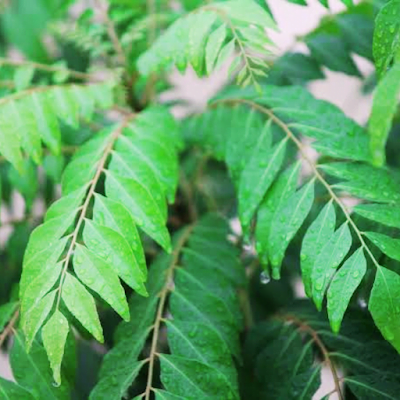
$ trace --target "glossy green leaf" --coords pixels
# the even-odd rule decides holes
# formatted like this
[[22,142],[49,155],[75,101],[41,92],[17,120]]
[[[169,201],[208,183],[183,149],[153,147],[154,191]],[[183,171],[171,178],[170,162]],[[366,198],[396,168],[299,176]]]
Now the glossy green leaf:
[[266,153],[261,151],[254,154],[242,173],[240,179],[238,199],[239,203],[239,214],[241,222],[244,228],[247,229],[254,214],[262,199],[274,180],[282,165],[286,149],[287,140],[283,139]]
[[274,279],[280,279],[280,269],[287,247],[303,223],[309,213],[314,200],[314,181],[310,181],[280,205],[275,214],[271,224],[270,234],[267,240],[268,254],[269,252],[272,266],[272,275]]
[[256,236],[256,248],[262,262],[266,267],[269,261],[268,242],[271,231],[271,225],[281,205],[292,195],[296,188],[298,180],[298,176],[300,168],[300,163],[296,163],[281,174],[270,190],[267,193],[259,208],[257,215]]
[[96,308],[94,300],[90,293],[86,289],[75,277],[68,273],[66,273],[65,279],[62,291],[62,299],[68,309],[71,313],[82,325],[86,329],[99,341],[103,343],[103,334]]
[[64,349],[69,329],[68,322],[64,315],[60,311],[56,310],[52,316],[43,327],[42,332],[43,344],[49,358],[51,367],[53,371],[54,380],[58,386],[61,384],[61,372],[60,374],[61,364],[64,353]]
[[[400,60],[395,63],[378,84],[374,95],[374,99],[369,124],[369,131],[371,139],[370,146],[373,159],[374,165],[379,166],[384,165],[386,159],[385,152],[386,144],[392,124],[392,120],[396,112],[397,108],[400,91]],[[400,9],[400,1],[398,5]]]
[[91,252],[95,254],[106,262],[111,263],[113,268],[124,282],[143,295],[148,295],[143,283],[145,278],[135,260],[133,252],[130,246],[120,234],[111,229],[86,220],[83,235],[84,240],[86,245]]
[[379,267],[377,271],[374,283],[369,301],[368,308],[371,313],[376,325],[382,333],[386,340],[388,340],[399,353],[400,351],[400,321],[398,317],[399,313],[399,307],[397,303],[400,293],[400,278],[398,274],[384,267]]
[[355,291],[361,282],[366,272],[366,260],[364,255],[363,248],[360,248],[349,257],[333,278],[328,290],[327,296],[328,300],[327,306],[329,318],[332,329],[335,333],[339,332],[341,323],[349,303]]
[[17,384],[11,381],[6,380],[0,377],[0,395],[2,399],[7,400],[12,400],[16,399],[21,400],[30,400],[34,399],[33,395]]
[[398,38],[400,30],[399,17],[400,19],[400,4],[399,0],[391,0],[384,5],[380,10],[376,18],[373,42],[373,53],[378,74],[379,77],[386,73],[389,66],[399,48],[400,43]]
[[352,242],[351,234],[347,222],[337,229],[320,251],[315,261],[312,272],[312,290],[313,298],[318,310],[321,310],[324,297],[331,279],[334,275],[340,264],[346,256],[350,249]]
[[359,204],[354,208],[354,212],[360,215],[365,218],[391,227],[400,228],[400,211],[399,207],[395,205],[379,204],[372,204]]
[[380,233],[374,232],[365,232],[365,235],[385,254],[391,258],[400,261],[400,239],[394,238]]
[[314,265],[319,254],[324,246],[333,235],[335,228],[336,218],[335,209],[332,201],[329,201],[324,207],[308,229],[303,239],[300,258],[301,260],[301,266],[302,278],[306,294],[310,298],[312,298],[312,276]]
[[81,245],[77,244],[75,250],[73,261],[74,270],[78,278],[87,286],[96,292],[113,308],[120,314],[123,319],[129,320],[129,312],[124,290],[120,283],[118,276],[110,264]]

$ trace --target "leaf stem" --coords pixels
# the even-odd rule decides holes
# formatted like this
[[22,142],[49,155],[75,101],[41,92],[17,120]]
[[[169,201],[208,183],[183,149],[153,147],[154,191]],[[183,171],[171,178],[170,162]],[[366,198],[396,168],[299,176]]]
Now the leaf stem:
[[363,233],[359,230],[345,206],[319,171],[317,167],[307,155],[303,145],[301,142],[290,129],[286,123],[277,116],[276,116],[272,110],[262,106],[250,100],[242,99],[235,99],[233,100],[229,99],[227,100],[220,100],[215,103],[221,102],[246,104],[262,113],[266,115],[283,130],[288,137],[292,140],[297,147],[302,157],[309,165],[315,177],[325,188],[331,197],[340,208],[349,224],[353,229],[357,236],[360,242],[362,247],[367,253],[371,260],[379,271],[381,267],[369,248],[368,247],[363,237]]
[[194,225],[188,225],[185,229],[177,243],[172,254],[172,259],[166,273],[166,283],[159,295],[160,300],[158,306],[155,322],[153,330],[153,334],[149,358],[149,365],[147,382],[145,392],[144,392],[145,400],[150,400],[150,394],[152,390],[152,385],[154,370],[154,365],[157,354],[157,346],[161,323],[163,319],[164,306],[169,292],[171,288],[171,284],[175,268],[177,265],[181,251],[189,238],[194,227]]
[[333,378],[335,386],[335,390],[338,394],[339,400],[344,400],[340,385],[340,379],[337,373],[336,368],[330,357],[329,352],[316,331],[312,327],[295,316],[291,315],[278,316],[278,318],[286,322],[292,323],[297,326],[299,330],[307,333],[311,336],[313,340],[321,352],[327,365],[331,371]]
[[120,66],[127,66],[127,60],[120,41],[116,32],[115,26],[112,20],[108,14],[108,8],[106,4],[101,0],[96,0],[98,7],[102,13],[102,17],[106,26],[107,33],[111,41],[117,56]]
[[23,60],[14,60],[0,57],[0,65],[6,65],[18,67],[19,66],[30,66],[36,69],[48,72],[65,72],[74,77],[79,79],[86,80],[94,77],[90,74],[66,68],[59,67],[52,65],[43,64],[35,62]]
[[107,160],[112,151],[114,144],[124,129],[135,115],[134,114],[129,117],[126,117],[121,123],[116,130],[113,131],[111,135],[108,143],[104,150],[104,152],[98,163],[94,177],[90,182],[88,191],[77,222],[74,230],[64,263],[61,274],[60,284],[58,289],[57,302],[57,310],[59,306],[62,293],[62,289],[69,263],[73,253],[78,237],[79,232],[85,218],[92,198],[95,192],[96,187],[101,175],[104,170]]
[[19,306],[14,313],[11,319],[3,331],[0,335],[0,348],[1,348],[4,342],[12,331],[13,331],[15,325],[19,317],[19,312],[20,314]]

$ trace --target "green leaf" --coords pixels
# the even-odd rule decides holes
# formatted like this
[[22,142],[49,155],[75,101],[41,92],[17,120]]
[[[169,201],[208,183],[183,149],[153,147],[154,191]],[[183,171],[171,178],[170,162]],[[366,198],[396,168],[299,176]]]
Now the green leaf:
[[240,179],[238,199],[239,203],[239,216],[244,229],[247,229],[254,214],[265,194],[273,182],[282,165],[286,149],[287,138],[285,138],[278,143],[266,153],[262,151],[262,147],[258,148],[242,172]]
[[400,180],[398,175],[392,170],[380,168],[376,168],[370,165],[357,163],[351,163],[337,162],[335,163],[325,164],[318,166],[330,175],[337,177],[342,181],[332,186],[337,189],[342,190],[362,199],[385,203],[395,203],[399,201],[400,197],[399,191],[400,185]]
[[376,325],[382,333],[386,340],[388,340],[399,353],[400,351],[400,321],[398,317],[400,310],[397,301],[400,295],[400,278],[398,274],[384,267],[379,267],[377,271],[368,306]]
[[396,228],[400,228],[400,211],[398,206],[385,204],[359,204],[354,208],[354,212],[368,219],[382,224],[387,226]]
[[270,234],[267,240],[268,253],[271,254],[270,258],[272,266],[272,276],[276,279],[280,279],[280,269],[287,247],[303,223],[309,213],[314,200],[314,181],[312,180],[295,193],[283,203],[282,203],[274,216],[271,225]]
[[375,21],[375,27],[373,41],[373,51],[377,72],[379,77],[385,74],[391,62],[395,56],[399,48],[400,44],[399,36],[400,28],[399,20],[400,16],[400,4],[399,0],[391,0],[384,5],[380,10]]
[[169,234],[165,226],[165,221],[153,199],[147,189],[132,179],[128,179],[111,173],[107,173],[106,184],[106,192],[107,196],[116,201],[122,201],[130,212],[136,224],[161,245],[166,251],[170,251],[170,239]]
[[313,298],[318,310],[321,310],[325,293],[330,281],[340,264],[346,256],[350,249],[352,242],[351,234],[347,222],[344,222],[334,233],[329,240],[323,247],[319,253],[315,261],[312,272],[312,289]]
[[365,232],[365,235],[385,254],[391,258],[400,261],[400,239],[393,238],[383,234],[375,232]]
[[57,385],[61,385],[61,372],[60,374],[61,364],[64,353],[64,349],[69,329],[68,321],[60,311],[56,310],[52,316],[44,326],[42,332],[43,344],[49,358],[51,367],[53,371],[54,380]]
[[[385,164],[385,148],[386,144],[392,124],[392,120],[396,112],[398,103],[398,99],[400,91],[400,61],[397,61],[378,84],[375,92],[371,114],[369,122],[369,131],[371,139],[370,143],[370,147],[374,165],[381,166]],[[400,9],[400,1],[398,5]]]
[[271,231],[271,225],[281,205],[292,195],[296,188],[298,180],[298,176],[300,169],[300,161],[283,172],[279,177],[272,187],[267,193],[259,208],[257,215],[256,236],[256,248],[262,263],[267,267],[270,256],[268,250],[268,241]]
[[66,274],[62,292],[62,299],[68,309],[71,313],[82,325],[86,329],[100,342],[104,342],[102,330],[94,300],[90,293],[85,288],[76,278],[67,272]]
[[84,226],[83,237],[86,245],[91,252],[95,254],[106,262],[112,261],[113,267],[122,280],[139,293],[143,295],[148,295],[144,285],[145,277],[142,273],[137,263],[134,263],[135,259],[133,252],[129,244],[120,234],[109,228],[94,223],[87,219]]
[[342,41],[337,37],[323,32],[306,39],[306,43],[310,50],[313,57],[328,68],[334,71],[343,72],[347,74],[359,77],[361,75],[357,67],[354,63],[350,55],[344,47]]
[[215,62],[223,44],[225,40],[226,36],[226,30],[227,28],[225,24],[221,24],[219,28],[214,31],[209,37],[207,41],[206,50],[206,68],[207,74],[211,74],[213,70]]
[[73,262],[74,270],[80,280],[87,286],[96,292],[125,320],[129,320],[129,311],[124,290],[120,283],[119,279],[112,266],[101,258],[96,255],[82,245],[76,244]]
[[19,385],[33,394],[36,393],[35,398],[54,400],[66,400],[70,399],[70,389],[65,379],[61,385],[57,387],[53,385],[52,374],[46,354],[45,349],[35,341],[34,341],[28,354],[24,344],[24,338],[18,331],[14,337],[14,343],[10,353],[10,361],[13,375]]
[[179,396],[187,397],[188,392],[193,397],[201,399],[210,398],[217,398],[226,397],[234,399],[238,398],[236,394],[229,388],[223,376],[219,371],[197,361],[182,357],[171,355],[160,355],[161,367],[161,380],[165,388],[172,393]]
[[324,246],[333,235],[335,228],[336,218],[335,209],[332,201],[329,201],[324,207],[308,229],[303,239],[300,258],[301,260],[301,266],[302,278],[306,294],[310,298],[312,298],[312,278],[313,268],[317,258]]
[[15,88],[17,91],[21,91],[29,87],[31,83],[35,71],[32,66],[23,66],[21,67],[16,69],[14,75],[14,82]]
[[34,399],[33,395],[17,384],[11,381],[6,380],[1,377],[0,378],[0,395],[2,399],[7,400],[12,400],[16,399],[21,400],[30,400]]
[[147,269],[142,244],[133,219],[129,212],[122,203],[117,202],[100,195],[96,193],[93,214],[93,218],[94,222],[107,227],[122,235],[127,242],[131,246],[135,259],[131,262],[135,262],[142,273],[142,275],[147,276]]
[[329,287],[327,295],[328,301],[327,305],[329,318],[332,329],[335,333],[339,332],[342,320],[352,296],[355,291],[361,282],[366,272],[366,260],[364,255],[363,248],[360,248],[353,253],[335,275]]

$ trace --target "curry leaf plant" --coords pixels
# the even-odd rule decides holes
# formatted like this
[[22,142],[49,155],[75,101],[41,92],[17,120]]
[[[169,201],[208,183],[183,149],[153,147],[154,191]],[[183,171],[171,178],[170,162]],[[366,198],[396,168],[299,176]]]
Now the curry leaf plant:
[[[343,0],[337,13],[326,0],[317,5],[328,14],[309,32],[295,39],[304,51],[281,51],[273,39],[286,32],[266,0],[202,0],[95,0],[90,9],[84,1],[17,0],[0,5],[0,181],[1,209],[0,350],[5,353],[10,374],[0,375],[0,399],[76,399],[105,400],[136,399],[294,400],[323,399],[397,399],[400,392],[400,129],[398,108],[400,89],[400,0],[354,2]],[[361,124],[349,117],[351,110],[314,97],[309,82],[325,79],[328,70],[349,75],[366,94],[372,93],[370,118]],[[197,99],[204,107],[189,106],[181,118],[186,96],[171,100],[165,92],[183,74],[216,83],[209,99]],[[376,67],[371,75],[364,75],[355,56],[365,58]],[[288,1],[284,8],[305,11],[307,1]],[[332,384],[327,387],[322,377],[328,376]]]

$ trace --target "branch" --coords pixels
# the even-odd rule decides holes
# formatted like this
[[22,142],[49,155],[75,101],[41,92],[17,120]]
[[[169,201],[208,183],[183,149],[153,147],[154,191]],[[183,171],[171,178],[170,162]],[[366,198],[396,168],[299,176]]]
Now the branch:
[[106,26],[108,35],[110,39],[116,53],[118,59],[118,63],[122,66],[127,66],[127,60],[121,44],[118,37],[114,24],[112,20],[108,14],[108,8],[106,4],[101,0],[96,0],[97,5],[101,12],[104,22]]
[[165,285],[159,295],[160,300],[159,301],[153,332],[150,354],[147,360],[149,362],[148,377],[145,392],[140,397],[145,397],[145,400],[150,400],[150,394],[152,389],[152,385],[154,369],[154,364],[157,354],[157,346],[161,323],[163,319],[163,315],[164,307],[168,293],[171,289],[171,283],[173,278],[173,274],[178,262],[181,251],[189,238],[194,226],[190,225],[185,229],[176,245],[172,254],[172,259],[166,272],[167,276]]
[[298,327],[299,331],[305,332],[311,336],[314,342],[320,350],[322,354],[327,365],[331,371],[333,378],[335,386],[335,390],[334,391],[338,393],[339,400],[344,400],[340,385],[340,379],[337,373],[336,368],[330,357],[329,352],[315,330],[311,326],[292,315],[286,315],[278,317],[278,318],[286,322],[292,323]]
[[30,66],[36,69],[48,72],[65,72],[74,77],[80,79],[87,80],[94,77],[92,75],[82,72],[60,67],[44,64],[34,62],[30,61],[18,60],[14,60],[6,58],[0,58],[0,65],[21,66]]
[[19,317],[19,311],[20,313],[19,306],[16,311],[14,313],[11,319],[7,325],[4,330],[0,335],[0,348],[1,348],[4,342],[12,331],[14,330],[14,327]]

